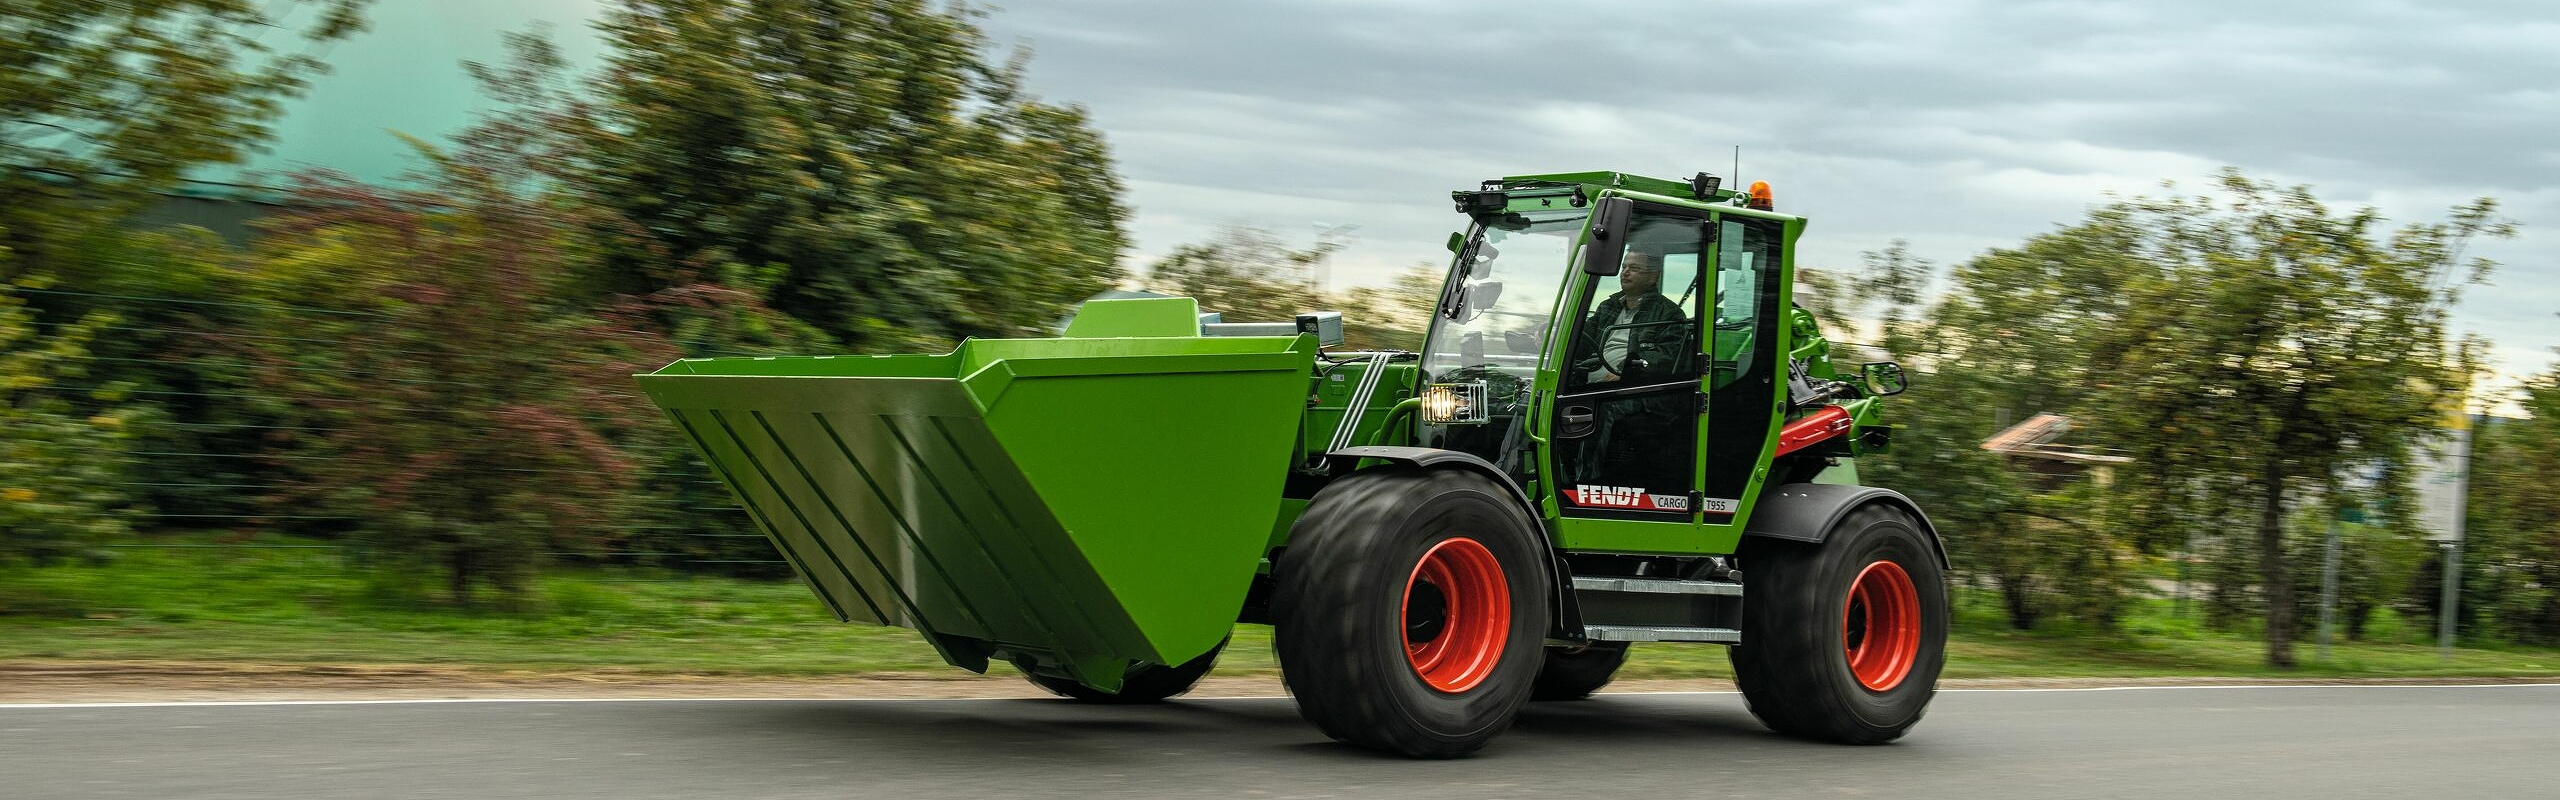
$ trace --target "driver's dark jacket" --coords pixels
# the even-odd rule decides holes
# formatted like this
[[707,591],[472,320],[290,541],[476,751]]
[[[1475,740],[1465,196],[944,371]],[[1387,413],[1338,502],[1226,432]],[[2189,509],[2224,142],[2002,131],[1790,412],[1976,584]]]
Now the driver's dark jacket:
[[[1628,363],[1621,367],[1619,380],[1630,386],[1672,379],[1685,374],[1685,362],[1688,357],[1690,326],[1663,324],[1628,329]],[[1635,312],[1630,324],[1639,325],[1687,319],[1679,304],[1657,293],[1647,292],[1630,300],[1628,294],[1623,292],[1602,300],[1585,323],[1585,330],[1592,334],[1584,340],[1589,351],[1585,360],[1596,366],[1611,327],[1631,301]]]

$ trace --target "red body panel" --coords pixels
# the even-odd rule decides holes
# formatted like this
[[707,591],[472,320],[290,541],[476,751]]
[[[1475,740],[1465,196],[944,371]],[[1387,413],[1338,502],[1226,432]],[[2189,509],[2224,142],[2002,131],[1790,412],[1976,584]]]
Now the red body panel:
[[1783,456],[1812,445],[1846,433],[1853,428],[1854,422],[1848,413],[1840,406],[1827,406],[1811,415],[1787,424],[1781,431],[1776,456]]

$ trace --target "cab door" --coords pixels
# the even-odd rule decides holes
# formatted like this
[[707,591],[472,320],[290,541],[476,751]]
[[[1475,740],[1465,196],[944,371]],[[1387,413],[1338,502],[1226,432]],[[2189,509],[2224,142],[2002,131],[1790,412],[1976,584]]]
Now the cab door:
[[1702,377],[1707,366],[1708,320],[1714,285],[1713,261],[1718,230],[1705,210],[1638,202],[1629,220],[1619,276],[1585,278],[1563,305],[1557,323],[1566,328],[1547,428],[1548,489],[1561,517],[1559,541],[1565,548],[1676,552],[1697,548],[1697,499]]
[[1706,445],[1699,450],[1700,473],[1698,506],[1709,549],[1723,553],[1738,545],[1742,524],[1766,474],[1761,468],[1783,421],[1787,349],[1781,325],[1789,306],[1784,267],[1790,225],[1776,218],[1735,211],[1717,215],[1715,270],[1709,280],[1708,343],[1705,359],[1705,414],[1701,426]]

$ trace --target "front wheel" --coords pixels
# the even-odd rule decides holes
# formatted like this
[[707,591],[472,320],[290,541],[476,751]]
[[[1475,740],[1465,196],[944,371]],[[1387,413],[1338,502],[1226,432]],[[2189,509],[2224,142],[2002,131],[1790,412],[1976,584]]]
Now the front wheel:
[[1278,655],[1303,717],[1336,740],[1415,757],[1448,758],[1475,752],[1508,727],[1528,697],[1539,671],[1549,619],[1548,559],[1535,524],[1504,489],[1485,477],[1462,471],[1379,468],[1340,478],[1317,495],[1292,530],[1289,545],[1276,568],[1273,617]]
[[1899,738],[1918,722],[1932,698],[1945,658],[1948,610],[1943,573],[1927,535],[1909,515],[1893,507],[1878,504],[1861,507],[1836,524],[1819,545],[1746,536],[1739,554],[1747,574],[1741,643],[1730,651],[1737,682],[1753,715],[1777,733],[1839,743],[1876,744]]

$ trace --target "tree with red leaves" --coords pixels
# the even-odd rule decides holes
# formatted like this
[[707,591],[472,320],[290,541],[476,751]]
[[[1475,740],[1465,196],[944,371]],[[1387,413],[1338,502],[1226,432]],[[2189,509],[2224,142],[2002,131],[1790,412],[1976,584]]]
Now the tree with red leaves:
[[273,501],[294,509],[321,509],[358,520],[352,534],[364,559],[395,574],[438,569],[451,602],[469,606],[484,583],[512,605],[542,554],[597,549],[630,514],[646,466],[629,454],[661,435],[658,415],[627,378],[677,356],[664,338],[558,302],[561,285],[586,255],[579,207],[521,187],[535,185],[524,149],[467,135],[449,154],[419,145],[433,165],[418,189],[381,189],[323,176],[304,177],[291,210],[272,221],[248,258],[258,269],[257,287],[297,310],[267,323],[296,329],[293,336],[254,340],[261,384],[284,399],[303,434],[281,465],[298,478]]

